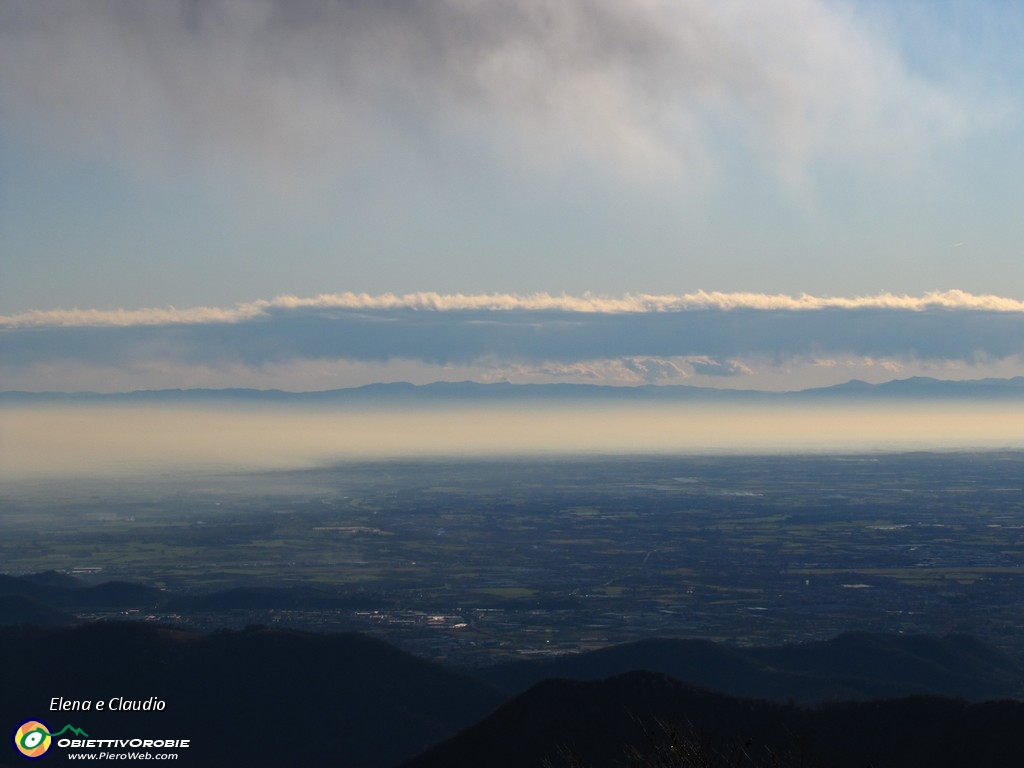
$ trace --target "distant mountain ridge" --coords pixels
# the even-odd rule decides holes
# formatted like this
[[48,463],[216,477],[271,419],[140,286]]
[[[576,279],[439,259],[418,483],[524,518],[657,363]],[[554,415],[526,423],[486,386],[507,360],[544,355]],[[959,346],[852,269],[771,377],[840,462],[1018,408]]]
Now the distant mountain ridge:
[[1024,400],[1024,376],[1009,378],[990,378],[970,380],[946,380],[927,377],[913,377],[874,384],[855,379],[839,385],[783,392],[763,390],[717,388],[686,385],[647,385],[623,386],[560,383],[544,384],[482,383],[470,381],[452,382],[441,381],[423,385],[401,382],[377,383],[356,387],[304,392],[248,388],[139,390],[121,393],[0,391],[0,403],[116,403],[269,402],[304,404],[389,404],[445,402],[503,402],[507,401],[682,402],[697,400],[780,402],[808,399],[821,400],[953,399],[960,400]]

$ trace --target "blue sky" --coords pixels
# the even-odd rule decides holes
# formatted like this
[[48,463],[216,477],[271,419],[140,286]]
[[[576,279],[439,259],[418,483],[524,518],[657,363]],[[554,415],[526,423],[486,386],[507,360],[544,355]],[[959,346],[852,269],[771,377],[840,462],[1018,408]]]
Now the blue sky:
[[[360,2],[345,0],[78,3],[2,0],[0,21],[0,388],[58,389],[241,385],[312,389],[394,379],[582,380],[612,383],[681,382],[781,388],[922,373],[947,377],[1024,374],[1021,181],[1024,177],[1024,6],[1013,2],[884,2],[645,0]],[[888,335],[858,319],[862,343],[837,333],[794,348],[789,337],[765,337],[757,349],[738,342],[654,349],[624,325],[629,344],[580,352],[542,343],[549,355],[497,345],[474,356],[432,356],[398,345],[367,356],[344,346],[299,356],[296,326],[257,335],[260,352],[246,359],[211,341],[210,313],[231,324],[254,303],[333,296],[309,310],[333,317],[353,311],[347,295],[440,295],[430,312],[452,312],[456,297],[513,297],[514,324],[543,323],[529,297],[677,297],[670,320],[691,328],[699,291],[752,295],[739,303],[762,313],[778,297],[814,297],[795,325],[824,327],[819,299],[868,297],[868,305],[828,310],[869,313],[900,299],[900,313],[943,310],[934,334],[957,327],[962,346],[931,355],[903,334],[909,314],[884,317]],[[115,354],[119,309],[148,344]],[[452,350],[468,315],[445,316],[438,345]],[[62,334],[94,336],[88,360]],[[286,311],[261,316],[265,331]],[[995,327],[980,321],[998,303]],[[28,357],[42,333],[52,340]]]

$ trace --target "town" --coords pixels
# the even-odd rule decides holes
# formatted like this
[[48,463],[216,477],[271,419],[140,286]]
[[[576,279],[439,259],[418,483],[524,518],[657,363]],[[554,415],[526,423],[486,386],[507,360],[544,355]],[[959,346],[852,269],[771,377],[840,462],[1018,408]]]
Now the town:
[[72,610],[77,620],[119,617],[209,630],[258,624],[374,634],[424,657],[475,667],[515,657],[576,652],[652,636],[700,637],[736,645],[774,645],[829,638],[847,630],[976,635],[1017,657],[1024,658],[1024,608],[1018,598],[1024,583],[1024,453],[979,453],[729,456],[654,456],[351,463],[323,469],[126,483],[6,494],[0,557],[11,576],[51,571],[70,575],[83,585],[123,582],[150,588],[134,597]]

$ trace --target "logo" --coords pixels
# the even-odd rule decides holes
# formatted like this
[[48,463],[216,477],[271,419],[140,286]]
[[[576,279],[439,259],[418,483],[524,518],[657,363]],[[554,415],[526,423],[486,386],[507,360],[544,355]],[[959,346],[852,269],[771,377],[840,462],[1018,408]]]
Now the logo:
[[60,731],[56,733],[50,733],[48,724],[37,720],[28,720],[19,725],[13,736],[15,749],[28,759],[37,759],[43,756],[50,748],[53,738],[61,735],[69,730],[81,736],[89,736],[82,731],[68,724]]

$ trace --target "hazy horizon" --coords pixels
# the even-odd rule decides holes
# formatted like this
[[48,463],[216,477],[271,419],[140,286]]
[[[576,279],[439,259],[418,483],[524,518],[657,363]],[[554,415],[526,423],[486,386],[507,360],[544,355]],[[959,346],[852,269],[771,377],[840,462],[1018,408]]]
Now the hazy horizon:
[[547,404],[321,407],[281,404],[198,406],[186,405],[74,404],[0,407],[0,480],[6,482],[80,476],[135,476],[305,468],[363,459],[426,457],[478,458],[483,456],[780,453],[836,453],[1024,449],[1024,412],[996,404],[932,401],[923,403],[731,404]]

